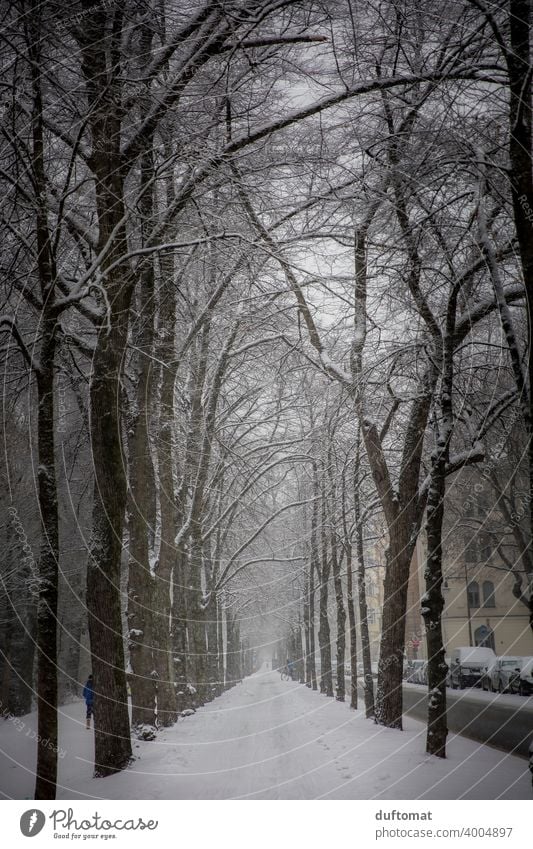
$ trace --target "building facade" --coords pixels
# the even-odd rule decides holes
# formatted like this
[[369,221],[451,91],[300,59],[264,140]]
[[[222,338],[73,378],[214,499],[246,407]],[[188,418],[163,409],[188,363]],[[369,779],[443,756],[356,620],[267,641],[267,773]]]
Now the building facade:
[[[454,648],[465,646],[486,646],[492,648],[497,655],[533,656],[533,634],[530,627],[528,609],[513,594],[514,578],[493,549],[482,556],[473,557],[468,543],[463,537],[461,545],[446,546],[443,564],[443,594],[445,602],[442,620],[443,638],[448,656]],[[425,590],[424,569],[426,559],[425,536],[421,533],[412,561],[408,595],[408,607],[406,623],[406,649],[409,658],[427,658],[424,635],[425,625],[420,613],[420,600]]]

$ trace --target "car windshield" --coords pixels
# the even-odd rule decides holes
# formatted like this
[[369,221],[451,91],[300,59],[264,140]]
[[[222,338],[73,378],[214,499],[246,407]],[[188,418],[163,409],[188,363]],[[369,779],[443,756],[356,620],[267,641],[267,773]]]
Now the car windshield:
[[502,661],[502,667],[507,667],[511,666],[515,667],[520,663],[519,658],[515,658],[513,659],[509,659]]

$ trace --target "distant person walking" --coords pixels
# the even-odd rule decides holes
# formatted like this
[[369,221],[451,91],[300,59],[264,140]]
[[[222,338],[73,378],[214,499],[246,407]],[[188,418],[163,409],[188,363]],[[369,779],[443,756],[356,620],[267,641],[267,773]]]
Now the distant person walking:
[[90,730],[91,724],[91,718],[93,715],[94,701],[94,697],[93,676],[90,674],[84,687],[83,691],[83,695],[86,705],[86,729]]

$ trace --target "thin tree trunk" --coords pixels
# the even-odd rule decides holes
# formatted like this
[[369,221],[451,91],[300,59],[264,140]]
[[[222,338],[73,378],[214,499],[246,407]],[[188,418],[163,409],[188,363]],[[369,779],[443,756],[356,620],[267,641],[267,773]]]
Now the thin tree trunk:
[[361,517],[358,483],[356,480],[354,488],[354,511],[357,559],[358,559],[357,576],[358,599],[359,605],[359,615],[363,669],[365,712],[367,718],[373,717],[375,712],[374,697],[374,688],[371,664],[371,656],[370,639],[368,625],[368,610],[366,596],[366,575],[364,551],[363,525]]
[[305,683],[307,687],[311,688],[312,684],[311,669],[311,652],[310,629],[309,602],[309,575],[306,571],[303,606],[304,639],[305,643]]
[[[188,663],[187,628],[186,589],[186,566],[187,554],[180,545],[175,553],[172,577],[171,645],[172,649],[174,677],[178,712],[188,706],[189,696],[187,687],[189,674]],[[178,517],[175,523],[176,528],[180,526],[181,521]]]
[[304,655],[302,635],[302,625],[300,621],[298,621],[297,628],[295,635],[295,645],[296,663],[298,679],[298,683],[305,684],[305,672]]
[[346,496],[346,468],[344,468],[341,479],[342,484],[341,499],[342,526],[347,567],[347,602],[349,629],[350,675],[350,705],[351,709],[357,709],[358,703],[357,645],[357,636],[353,580],[353,567],[352,544],[348,528]]
[[341,573],[341,560],[339,556],[338,537],[335,524],[335,520],[337,505],[337,490],[335,478],[334,458],[331,443],[332,436],[330,436],[330,446],[328,450],[328,468],[330,487],[330,495],[329,499],[330,509],[330,532],[329,536],[331,555],[331,561],[336,607],[336,623],[337,627],[336,638],[336,661],[337,665],[336,678],[336,700],[345,701],[345,665],[346,643],[346,611],[344,600]]
[[357,435],[353,487],[354,520],[355,526],[357,562],[358,560],[357,573],[358,605],[359,611],[359,623],[361,638],[361,651],[363,666],[363,687],[365,707],[365,717],[369,718],[374,716],[374,688],[371,661],[371,652],[368,622],[368,609],[366,597],[366,573],[364,547],[364,529],[361,508],[359,484],[361,465],[361,435],[358,427]]
[[217,691],[217,695],[221,695],[225,688],[225,675],[224,652],[224,609],[220,598],[217,598],[216,603],[217,635],[218,659],[217,670],[218,668]]
[[191,530],[190,539],[189,564],[187,582],[187,625],[189,641],[189,661],[194,673],[193,685],[197,692],[198,703],[203,704],[207,699],[207,651],[205,610],[203,605],[204,591],[202,584],[203,560],[203,548],[201,526],[194,520]]
[[356,624],[355,607],[353,595],[353,568],[351,544],[348,543],[346,549],[347,571],[347,601],[349,628],[350,666],[350,707],[354,709],[358,708],[358,684],[357,661],[357,631]]
[[154,662],[157,684],[157,711],[158,723],[163,726],[170,726],[176,721],[178,711],[190,706],[187,686],[185,592],[185,580],[183,574],[183,558],[187,556],[181,547],[176,547],[175,541],[179,520],[182,514],[180,502],[176,503],[173,468],[175,461],[173,448],[174,390],[176,367],[170,364],[175,356],[175,287],[172,263],[169,258],[162,268],[159,358],[162,363],[169,364],[162,368],[158,441],[159,496],[161,521],[159,561],[155,572],[154,639]]
[[346,612],[344,601],[341,574],[341,566],[338,554],[338,545],[337,536],[332,523],[330,540],[332,568],[333,574],[337,616],[336,657],[337,664],[336,685],[336,700],[341,701],[345,701],[345,664],[346,642]]
[[313,502],[311,522],[309,573],[308,571],[309,583],[308,608],[309,610],[309,633],[310,651],[309,658],[311,683],[312,689],[316,691],[318,688],[316,669],[316,645],[315,622],[315,576],[319,571],[318,532],[318,489],[315,469],[313,466]]
[[210,537],[204,544],[204,561],[205,579],[208,601],[205,612],[205,625],[207,645],[207,676],[206,697],[208,701],[214,699],[218,693],[218,628],[216,616],[216,595],[212,592],[217,576],[217,567],[212,564],[211,544]]
[[321,550],[319,579],[320,583],[319,608],[319,630],[318,634],[320,650],[321,664],[320,692],[332,697],[333,693],[332,663],[331,652],[331,635],[328,614],[328,589],[331,565],[328,556],[327,534],[326,523],[327,519],[326,506],[325,482],[323,479],[321,490],[321,526],[320,530]]
[[227,687],[231,688],[241,681],[240,656],[241,658],[240,629],[239,624],[236,617],[230,613],[226,612],[227,638]]

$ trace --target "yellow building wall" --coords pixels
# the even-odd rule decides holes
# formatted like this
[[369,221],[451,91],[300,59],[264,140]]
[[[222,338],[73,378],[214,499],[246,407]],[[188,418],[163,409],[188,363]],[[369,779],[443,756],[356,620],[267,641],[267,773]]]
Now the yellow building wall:
[[[448,585],[443,591],[445,606],[443,614],[443,635],[447,656],[455,648],[475,644],[475,632],[482,624],[493,630],[496,655],[533,656],[533,635],[531,631],[526,607],[513,596],[512,589],[514,580],[512,575],[505,570],[486,563],[476,568],[470,567],[466,571],[459,558],[443,563],[443,573]],[[423,594],[425,586],[423,575],[426,555],[424,534],[420,534],[411,566],[411,574],[408,595],[409,600],[406,633],[406,641],[410,636],[407,626],[413,629],[417,626],[424,635],[424,623],[420,613],[420,598]],[[474,579],[479,583],[481,607],[470,609],[470,629],[468,620],[467,584]],[[496,607],[483,607],[482,588],[483,581],[490,581],[494,584]],[[424,638],[417,655],[422,658],[427,658]],[[418,592],[418,604],[414,603]]]

